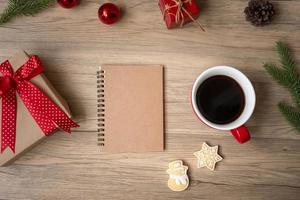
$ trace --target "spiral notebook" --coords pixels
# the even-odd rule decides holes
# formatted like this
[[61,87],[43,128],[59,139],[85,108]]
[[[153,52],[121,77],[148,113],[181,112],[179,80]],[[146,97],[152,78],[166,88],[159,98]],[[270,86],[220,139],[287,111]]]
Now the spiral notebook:
[[98,120],[99,124],[98,135],[98,144],[103,152],[140,152],[163,151],[164,145],[163,88],[163,66],[157,65],[104,65],[99,68],[97,79],[98,87]]

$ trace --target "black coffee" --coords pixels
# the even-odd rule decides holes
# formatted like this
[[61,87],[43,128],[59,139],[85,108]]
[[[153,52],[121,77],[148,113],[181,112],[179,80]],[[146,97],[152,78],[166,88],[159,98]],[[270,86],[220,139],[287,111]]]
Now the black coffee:
[[196,96],[196,100],[199,110],[204,117],[208,120],[213,123],[220,124],[226,124],[231,122],[237,119],[243,111],[245,103],[245,97],[242,89],[238,83],[233,79],[227,76],[219,75],[208,78],[199,87]]

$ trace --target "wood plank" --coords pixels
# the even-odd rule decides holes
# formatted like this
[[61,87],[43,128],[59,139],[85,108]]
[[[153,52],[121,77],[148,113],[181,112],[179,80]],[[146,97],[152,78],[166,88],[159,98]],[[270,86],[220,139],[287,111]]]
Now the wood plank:
[[[0,61],[9,58],[21,48],[40,56],[46,68],[45,74],[69,103],[76,121],[82,126],[71,135],[58,133],[48,138],[8,167],[0,168],[0,199],[163,199],[287,199],[300,199],[300,157],[299,136],[284,119],[277,109],[277,103],[282,100],[291,102],[290,95],[282,87],[278,86],[262,68],[263,62],[279,62],[273,46],[278,39],[287,42],[293,51],[298,65],[300,61],[300,16],[298,12],[300,8],[300,0],[272,0],[279,14],[271,25],[257,28],[244,21],[243,10],[247,4],[247,0],[207,1],[199,0],[202,11],[198,20],[205,28],[207,32],[202,32],[192,23],[181,29],[167,30],[156,1],[115,0],[126,13],[120,22],[113,26],[102,25],[97,18],[97,11],[101,1],[85,0],[77,8],[68,10],[55,6],[33,17],[18,18],[0,27]],[[165,103],[166,151],[159,153],[135,154],[102,154],[96,145],[96,93],[95,78],[97,67],[104,63],[165,64]],[[202,71],[211,66],[224,65],[234,66],[243,71],[253,83],[257,94],[257,106],[253,116],[247,124],[252,134],[252,141],[243,145],[237,144],[229,133],[208,128],[196,119],[190,105],[190,91],[194,80]],[[169,162],[176,159],[182,159],[189,165],[191,185],[187,191],[175,194],[166,187],[168,177],[165,171]],[[196,160],[192,153],[200,148],[203,141],[213,145],[220,145],[220,153],[225,159],[217,165],[216,171],[212,172],[207,169],[196,169]],[[0,0],[0,8],[4,8],[8,1]]]
[[[281,199],[285,197],[289,199],[296,199],[300,187],[299,152],[299,145],[292,140],[274,139],[255,139],[244,145],[239,145],[230,138],[214,135],[206,136],[183,133],[171,133],[167,135],[167,148],[165,152],[159,153],[135,154],[110,154],[100,153],[94,142],[95,133],[79,132],[69,136],[62,133],[55,134],[18,160],[14,165],[0,169],[1,180],[0,181],[1,189],[6,192],[4,198],[30,198],[34,190],[34,198],[57,198],[84,198],[87,193],[91,198],[99,195],[104,198],[113,197],[120,199],[130,198],[145,199],[151,198],[162,199],[170,199],[176,197],[187,197],[196,198],[197,196],[205,198],[214,198],[228,195],[228,198],[238,198],[249,195],[254,199],[270,198],[273,194],[275,199]],[[172,193],[166,186],[167,175],[165,171],[169,161],[181,158],[190,166],[191,187],[188,191],[181,193]],[[191,154],[200,148],[203,141],[209,141],[209,145],[221,145],[220,154],[225,158],[217,166],[217,171],[212,172],[207,169],[196,169],[196,158]],[[15,194],[15,187],[19,192]],[[6,185],[7,181],[12,185]]]

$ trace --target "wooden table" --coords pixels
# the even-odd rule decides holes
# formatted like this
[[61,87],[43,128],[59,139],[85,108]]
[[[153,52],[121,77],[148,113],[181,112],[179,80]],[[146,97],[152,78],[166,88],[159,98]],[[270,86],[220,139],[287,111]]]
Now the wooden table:
[[[278,62],[274,47],[275,41],[282,40],[289,44],[295,55],[298,65],[300,65],[300,0],[274,1],[279,13],[272,25],[261,28],[254,27],[244,20],[243,9],[247,4],[247,0],[220,0],[200,1],[203,12],[198,20],[205,26],[206,32],[201,32],[196,26],[191,24],[182,29],[167,30],[156,1],[113,0],[123,8],[124,16],[119,24],[108,26],[99,23],[97,16],[98,6],[104,1],[82,0],[82,4],[75,9],[67,10],[57,6],[33,17],[24,17],[16,19],[0,28],[0,60],[10,57],[21,48],[41,57],[46,67],[45,73],[57,89],[68,101],[76,119],[82,126],[71,135],[60,133],[53,135],[19,159],[11,166],[0,169],[0,199],[156,199],[279,199],[300,199],[300,137],[283,118],[275,105],[281,100],[290,100],[288,92],[274,82],[262,67],[262,63],[269,61]],[[159,153],[133,154],[105,154],[100,152],[96,144],[96,70],[101,63],[126,63],[165,64],[165,135],[166,151]],[[211,66],[222,65],[233,65],[248,75],[255,87],[257,94],[257,105],[254,115],[247,124],[252,134],[252,140],[240,146],[227,132],[212,130],[197,120],[192,111],[189,100],[189,93],[194,80],[203,70]],[[187,191],[177,193],[170,191],[166,185],[168,178],[166,171],[168,163],[176,159],[183,159],[189,166],[190,186]],[[217,165],[215,171],[196,168],[196,159],[192,153],[200,149],[204,140],[211,145],[220,145],[220,153],[225,159]],[[0,0],[1,10],[8,1]]]

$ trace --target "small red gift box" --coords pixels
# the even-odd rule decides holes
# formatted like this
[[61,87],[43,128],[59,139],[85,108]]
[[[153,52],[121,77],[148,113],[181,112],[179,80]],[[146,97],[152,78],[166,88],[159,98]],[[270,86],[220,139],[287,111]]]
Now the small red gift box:
[[166,23],[168,29],[169,29],[182,26],[187,23],[194,21],[197,19],[200,13],[200,9],[197,4],[196,0],[159,0],[159,6],[163,15],[164,15],[164,19]]

